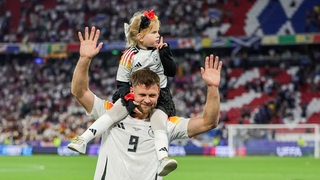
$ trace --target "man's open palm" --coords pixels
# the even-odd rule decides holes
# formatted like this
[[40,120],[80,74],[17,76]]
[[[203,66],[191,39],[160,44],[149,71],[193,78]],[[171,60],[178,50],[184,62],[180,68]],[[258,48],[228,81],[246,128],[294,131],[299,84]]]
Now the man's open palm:
[[219,57],[217,56],[214,57],[212,54],[208,57],[208,55],[205,60],[205,68],[201,67],[201,71],[202,77],[205,82],[208,86],[214,86],[219,87],[220,81],[220,76],[222,65],[222,61],[219,61]]
[[84,38],[81,32],[78,32],[78,36],[80,41],[80,56],[92,59],[95,55],[97,55],[102,47],[103,43],[101,42],[100,42],[97,47],[97,43],[100,35],[100,30],[98,29],[96,30],[94,26],[91,29],[90,33],[89,34],[89,29],[87,26],[85,29]]

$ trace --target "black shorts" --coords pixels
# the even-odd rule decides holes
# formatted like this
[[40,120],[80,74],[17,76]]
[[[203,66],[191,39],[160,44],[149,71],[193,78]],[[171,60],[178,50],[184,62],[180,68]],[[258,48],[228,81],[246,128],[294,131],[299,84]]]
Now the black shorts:
[[160,109],[165,112],[168,116],[175,116],[176,114],[175,104],[174,103],[172,99],[172,95],[169,88],[167,87],[165,88],[161,88],[160,93],[159,100],[158,98],[157,106],[156,108]]

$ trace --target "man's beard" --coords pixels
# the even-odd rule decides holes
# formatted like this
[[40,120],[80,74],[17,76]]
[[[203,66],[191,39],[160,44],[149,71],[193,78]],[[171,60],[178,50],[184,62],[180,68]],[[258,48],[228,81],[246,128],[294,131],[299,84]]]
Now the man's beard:
[[145,109],[144,109],[140,106],[136,107],[138,108],[138,110],[144,114],[151,114],[152,110],[153,112],[154,107],[149,108]]

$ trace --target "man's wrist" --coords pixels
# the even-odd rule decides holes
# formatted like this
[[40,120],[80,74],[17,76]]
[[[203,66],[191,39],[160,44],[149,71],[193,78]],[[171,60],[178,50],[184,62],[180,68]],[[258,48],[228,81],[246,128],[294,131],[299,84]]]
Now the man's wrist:
[[79,60],[84,61],[91,61],[93,59],[91,57],[85,56],[80,56]]
[[220,86],[212,85],[207,85],[208,89],[210,88],[214,89],[218,89],[219,87]]

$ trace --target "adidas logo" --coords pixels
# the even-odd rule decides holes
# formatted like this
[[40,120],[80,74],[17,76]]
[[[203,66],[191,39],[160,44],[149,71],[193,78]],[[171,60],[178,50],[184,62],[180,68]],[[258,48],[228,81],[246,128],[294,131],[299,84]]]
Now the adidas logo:
[[159,151],[164,151],[168,152],[167,148],[166,147],[162,147]]
[[93,133],[94,137],[97,131],[96,129],[90,129],[92,128],[88,129]]
[[140,62],[139,62],[133,67],[142,67],[142,66]]

